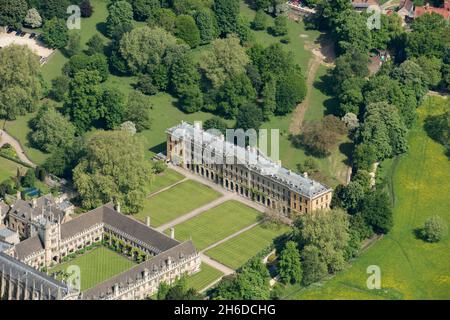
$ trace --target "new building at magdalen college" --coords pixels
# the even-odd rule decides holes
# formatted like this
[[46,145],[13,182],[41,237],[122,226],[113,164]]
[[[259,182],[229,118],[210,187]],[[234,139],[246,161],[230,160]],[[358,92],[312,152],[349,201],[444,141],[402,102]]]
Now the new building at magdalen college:
[[309,178],[307,173],[300,175],[284,167],[279,163],[273,161],[256,148],[239,146],[235,144],[233,139],[225,139],[224,135],[213,133],[203,130],[198,122],[193,125],[186,122],[181,123],[167,130],[167,160],[220,185],[224,188],[252,200],[286,216],[292,216],[296,214],[309,213],[319,209],[329,209],[333,190],[327,186]]

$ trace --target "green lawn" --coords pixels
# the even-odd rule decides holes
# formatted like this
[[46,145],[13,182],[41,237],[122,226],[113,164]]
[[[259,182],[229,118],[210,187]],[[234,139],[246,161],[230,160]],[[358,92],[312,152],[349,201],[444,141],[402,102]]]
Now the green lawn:
[[187,288],[193,288],[198,291],[199,291],[205,288],[223,275],[223,273],[207,264],[203,263],[201,265],[201,271],[187,278]]
[[43,163],[47,159],[48,155],[37,149],[31,147],[28,141],[28,136],[31,131],[29,126],[29,122],[37,113],[30,113],[26,115],[18,117],[15,121],[7,121],[5,128],[8,133],[19,141],[24,149],[26,154],[31,161],[39,165]]
[[155,175],[152,180],[146,188],[147,193],[149,194],[154,193],[165,188],[170,186],[184,179],[185,177],[181,174],[171,169],[167,168],[164,172],[158,175]]
[[17,172],[17,168],[18,168],[22,171],[21,172],[25,173],[28,168],[27,168],[7,159],[0,157],[0,182],[4,181],[12,176],[16,176]]
[[[450,198],[448,192],[450,188],[450,162],[443,147],[428,137],[423,128],[423,121],[427,115],[443,111],[445,103],[450,108],[449,101],[436,98],[428,98],[423,106],[418,109],[420,119],[410,132],[408,153],[400,157],[392,177],[395,198],[394,217],[394,227],[390,233],[371,247],[358,258],[349,269],[319,286],[304,290],[292,290],[286,299],[373,299],[378,298],[399,299],[450,299],[450,271],[449,267],[450,255],[450,235],[439,243],[431,244],[416,238],[415,230],[423,226],[425,220],[432,215],[440,215],[450,226]],[[367,290],[366,285],[367,275],[366,270],[369,265],[378,265],[381,269],[381,290]],[[385,167],[383,174],[389,172]]]
[[107,248],[103,247],[99,247],[68,262],[58,265],[49,271],[51,273],[57,271],[66,270],[69,266],[74,265],[79,266],[81,273],[81,290],[84,291],[116,275],[129,269],[135,265],[134,262]]
[[144,221],[147,216],[151,216],[151,226],[156,227],[171,221],[178,217],[183,215],[216,199],[222,195],[210,188],[192,180],[188,180],[181,183],[168,190],[146,199],[144,203],[144,209],[135,216],[138,219]]
[[207,255],[221,263],[226,265],[233,269],[237,269],[240,267],[251,258],[268,246],[278,236],[289,231],[289,227],[285,226],[281,226],[277,228],[270,228],[259,225],[227,241],[222,244],[207,251],[204,253]]
[[232,234],[258,221],[259,212],[237,201],[228,201],[197,216],[179,225],[175,226],[175,238],[181,241],[188,240],[191,236],[197,250],[201,250],[218,241],[223,239]]

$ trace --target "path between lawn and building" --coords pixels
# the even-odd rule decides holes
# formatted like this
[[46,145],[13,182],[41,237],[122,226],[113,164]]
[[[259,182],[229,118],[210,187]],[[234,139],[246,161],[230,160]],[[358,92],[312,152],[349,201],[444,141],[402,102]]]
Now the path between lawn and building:
[[266,212],[266,208],[263,206],[243,197],[229,191],[225,189],[221,186],[217,184],[202,177],[196,175],[184,169],[169,163],[169,168],[182,174],[188,178],[188,179],[193,180],[209,187],[225,196],[230,196],[230,200],[235,200],[244,204],[247,206],[252,208],[262,213]]
[[224,273],[224,276],[232,274],[235,272],[234,270],[218,262],[207,256],[203,253],[199,253],[202,262],[206,263],[211,266],[217,269],[223,273]]
[[35,165],[27,156],[21,145],[15,138],[10,135],[5,131],[0,129],[0,147],[4,145],[5,144],[10,144],[15,150],[17,155],[21,161],[33,167],[36,167],[36,163]]

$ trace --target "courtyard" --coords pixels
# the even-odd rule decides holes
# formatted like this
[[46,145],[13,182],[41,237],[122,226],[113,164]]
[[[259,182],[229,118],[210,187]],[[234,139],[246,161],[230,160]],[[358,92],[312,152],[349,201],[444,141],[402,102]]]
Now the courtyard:
[[69,266],[78,266],[80,269],[81,287],[81,291],[84,291],[136,265],[137,264],[126,257],[107,248],[102,246],[100,246],[74,258],[74,259],[64,263],[62,263],[49,270],[50,274],[60,271],[66,271]]

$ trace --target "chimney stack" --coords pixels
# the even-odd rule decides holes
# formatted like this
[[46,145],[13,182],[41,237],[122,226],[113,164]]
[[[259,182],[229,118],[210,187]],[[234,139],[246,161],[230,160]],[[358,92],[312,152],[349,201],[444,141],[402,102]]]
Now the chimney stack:
[[175,230],[172,226],[172,228],[170,228],[170,237],[173,239],[175,239]]
[[16,196],[17,200],[20,200],[21,198],[21,192],[19,191],[17,191]]
[[32,207],[34,210],[37,206],[37,200],[38,199],[34,198],[32,200]]
[[308,173],[306,172],[303,173],[304,178],[308,178]]
[[151,223],[151,219],[150,216],[147,216],[146,219],[146,223],[147,227],[150,227],[151,225],[150,221]]
[[120,202],[117,202],[115,208],[117,212],[121,213],[121,211]]

